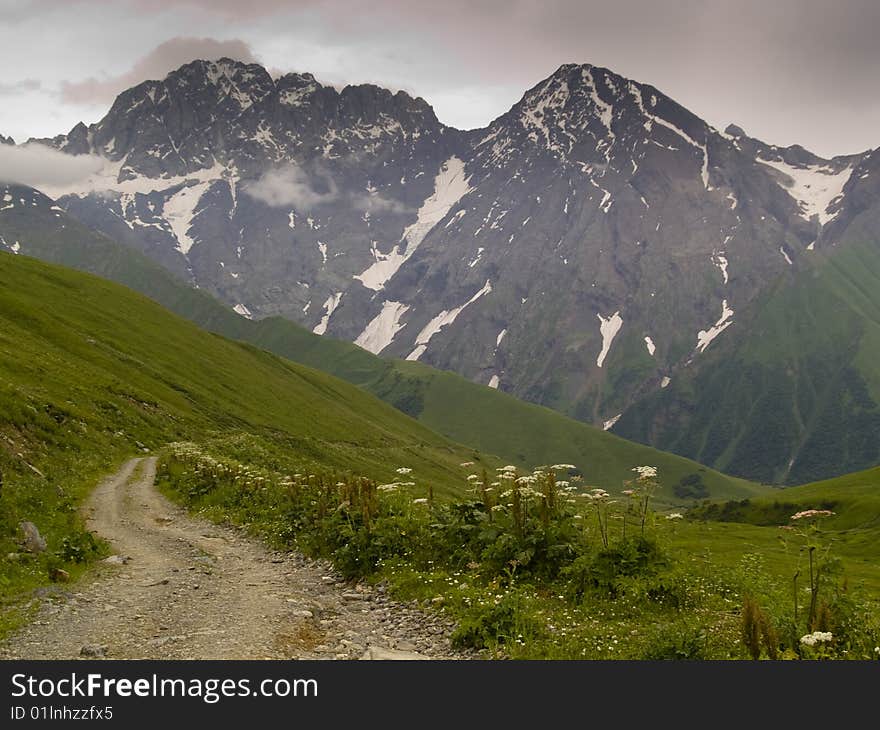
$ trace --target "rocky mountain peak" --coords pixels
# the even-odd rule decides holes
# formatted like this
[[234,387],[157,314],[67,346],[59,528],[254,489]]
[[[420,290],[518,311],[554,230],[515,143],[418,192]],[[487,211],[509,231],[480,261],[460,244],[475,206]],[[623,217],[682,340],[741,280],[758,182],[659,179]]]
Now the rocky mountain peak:
[[93,152],[119,164],[118,180],[175,178],[221,167],[240,178],[256,177],[273,166],[294,161],[299,163],[316,158],[337,159],[369,149],[406,144],[439,136],[444,129],[425,100],[369,84],[345,87],[341,92],[321,84],[310,73],[289,73],[274,79],[261,65],[224,58],[215,61],[195,60],[169,73],[164,79],[146,81],[119,94],[105,118],[90,127],[78,123],[67,135],[41,141],[71,154]]

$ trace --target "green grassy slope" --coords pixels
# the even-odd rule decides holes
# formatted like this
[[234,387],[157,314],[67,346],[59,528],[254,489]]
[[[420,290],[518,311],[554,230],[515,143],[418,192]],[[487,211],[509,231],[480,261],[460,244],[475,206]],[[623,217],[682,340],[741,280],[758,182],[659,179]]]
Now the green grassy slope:
[[697,475],[713,498],[738,498],[760,491],[760,487],[705,468],[695,462],[626,441],[548,409],[528,404],[495,390],[471,382],[452,373],[437,370],[418,363],[384,360],[350,343],[317,336],[290,321],[276,317],[255,321],[244,319],[208,295],[184,285],[142,255],[94,233],[67,217],[64,232],[58,230],[55,218],[35,223],[36,212],[25,211],[15,230],[11,219],[0,220],[8,237],[21,238],[24,253],[95,273],[140,291],[176,313],[209,330],[237,340],[246,341],[294,361],[322,370],[363,388],[446,437],[500,457],[521,467],[563,462],[576,464],[591,484],[618,489],[636,464],[658,465],[665,485],[664,499],[671,503],[683,501],[673,493],[673,486],[688,475]]
[[[501,453],[516,464],[573,463],[580,469],[588,483],[618,489],[624,480],[632,478],[631,466],[646,464],[658,467],[663,485],[660,495],[665,502],[683,502],[674,495],[673,487],[685,477],[697,474],[712,495],[748,496],[762,491],[756,485],[728,477],[695,462],[631,442],[563,416],[548,408],[523,402],[509,395],[470,382],[449,372],[435,370],[417,363],[396,361],[392,370],[381,382],[374,385],[374,392],[381,394],[382,382],[404,383],[414,393],[413,400],[422,403],[421,420],[434,429],[456,439],[464,439],[478,449]],[[397,385],[398,393],[405,388]]]
[[[824,518],[823,525],[830,529],[855,533],[880,530],[880,466],[871,469],[804,485],[777,490],[771,495],[765,495],[738,502],[714,503],[694,508],[693,515],[720,518],[726,521],[775,526],[789,524],[791,515],[803,510],[816,509],[825,509],[833,511],[834,515]],[[880,542],[873,541],[875,554],[880,558]]]
[[625,413],[614,430],[627,437],[656,444],[660,448],[686,455],[727,472],[769,483],[800,483],[860,470],[880,463],[880,210],[879,206],[862,214],[848,229],[836,247],[810,253],[802,270],[780,280],[774,290],[748,310],[739,311],[729,334],[711,348],[696,374],[680,373],[670,387],[646,397]]
[[827,509],[835,514],[821,519],[822,534],[834,553],[844,559],[850,575],[866,582],[876,597],[880,595],[880,466],[870,469],[804,485],[777,490],[770,494],[742,501],[701,505],[689,513],[694,519],[711,521],[700,526],[695,523],[688,523],[682,536],[692,533],[692,549],[711,547],[717,552],[730,551],[732,559],[746,551],[760,551],[769,561],[783,566],[791,563],[792,553],[780,544],[780,526],[792,525],[791,515],[804,510]]
[[346,468],[384,478],[405,461],[424,475],[451,487],[462,476],[457,464],[473,452],[450,442],[368,394],[340,380],[252,347],[213,335],[173,315],[146,298],[110,282],[5,253],[0,259],[0,377],[9,396],[4,405],[13,412],[32,398],[43,402],[41,409],[59,413],[71,433],[106,435],[124,429],[129,442],[135,437],[156,447],[166,440],[216,430],[240,429],[263,434],[331,467]]
[[[0,634],[17,620],[7,608],[30,589],[45,583],[52,568],[62,566],[74,575],[97,548],[77,517],[77,504],[99,478],[125,458],[179,439],[200,441],[221,436],[271,467],[278,462],[295,469],[351,472],[384,481],[397,480],[396,467],[409,466],[416,484],[432,483],[440,494],[461,490],[465,473],[459,463],[484,458],[448,440],[353,385],[245,344],[215,336],[176,316],[145,297],[115,283],[20,256],[0,252]],[[19,551],[19,522],[32,521],[49,543],[47,552],[35,558]],[[499,464],[496,458],[483,461],[491,469]]]

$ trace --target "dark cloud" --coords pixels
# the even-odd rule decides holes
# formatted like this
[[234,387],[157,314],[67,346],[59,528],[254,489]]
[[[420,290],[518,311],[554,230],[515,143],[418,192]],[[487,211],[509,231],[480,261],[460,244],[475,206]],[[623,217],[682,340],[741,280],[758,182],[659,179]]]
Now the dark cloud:
[[176,68],[195,59],[215,60],[222,57],[228,57],[252,63],[256,59],[248,44],[240,40],[219,40],[207,38],[176,37],[162,43],[134,64],[131,69],[121,74],[100,79],[90,78],[75,82],[65,81],[61,83],[61,98],[65,103],[85,105],[110,102],[122,91],[149,79],[160,79]]

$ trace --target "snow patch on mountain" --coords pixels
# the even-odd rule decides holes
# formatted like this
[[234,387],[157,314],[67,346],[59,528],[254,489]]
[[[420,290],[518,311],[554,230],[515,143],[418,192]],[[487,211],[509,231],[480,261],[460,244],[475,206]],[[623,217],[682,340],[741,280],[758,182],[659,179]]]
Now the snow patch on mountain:
[[546,119],[547,109],[555,110],[564,107],[569,97],[569,88],[566,82],[555,83],[555,78],[548,78],[543,86],[530,100],[530,104],[524,107],[520,120],[524,129],[532,130],[529,135],[533,142],[537,142],[539,133],[543,138],[545,145],[548,149],[558,150],[558,146],[551,142],[550,129],[547,124]]
[[590,92],[590,98],[594,105],[599,119],[605,127],[607,131],[607,136],[610,141],[605,146],[604,154],[607,161],[610,161],[611,149],[616,141],[616,137],[612,129],[613,110],[613,106],[600,98],[591,69],[589,68],[582,68],[582,77]]
[[806,165],[802,167],[796,167],[781,160],[771,160],[760,158],[757,161],[782,173],[787,180],[781,185],[799,205],[802,217],[808,220],[817,215],[820,225],[824,225],[836,217],[836,213],[828,213],[829,206],[843,195],[843,189],[852,174],[852,167],[848,166],[839,171],[825,165]]
[[182,254],[187,255],[195,242],[188,234],[197,211],[196,209],[202,196],[211,185],[211,181],[206,181],[190,186],[185,186],[165,201],[162,211],[163,216],[171,228],[178,242],[178,248]]
[[729,307],[726,298],[722,302],[722,314],[715,324],[708,330],[700,330],[697,335],[698,342],[696,349],[702,353],[717,336],[733,323],[731,319],[734,313],[733,309]]
[[478,247],[476,254],[472,260],[468,263],[468,267],[471,268],[475,267],[478,264],[482,257],[483,252],[485,251],[485,247]]
[[656,348],[655,344],[650,336],[645,336],[644,339],[648,353],[652,356],[654,355]]
[[635,82],[630,82],[629,89],[637,104],[641,113],[648,119],[643,126],[649,133],[652,129],[654,123],[658,124],[670,130],[700,151],[702,155],[701,174],[701,179],[706,190],[710,190],[709,177],[709,158],[707,144],[698,142],[682,129],[665,119],[647,111],[644,106],[641,89]]
[[434,192],[424,202],[418,211],[416,221],[405,228],[400,242],[392,248],[389,253],[383,254],[373,248],[375,262],[362,273],[353,277],[362,282],[364,286],[375,291],[381,290],[406,261],[410,258],[429,232],[442,221],[456,203],[473,189],[469,185],[469,178],[465,177],[464,161],[452,155],[441,167],[434,181]]
[[280,93],[278,98],[280,103],[285,106],[294,107],[303,105],[305,99],[312,94],[318,89],[318,85],[313,82],[296,89],[286,89]]
[[727,259],[724,251],[722,251],[713,253],[711,260],[714,265],[721,271],[723,278],[723,282],[726,286],[729,280],[728,271],[728,259]]
[[341,291],[330,295],[323,304],[324,314],[318,324],[314,327],[313,332],[320,335],[325,334],[331,317],[339,304],[343,294]]
[[603,430],[607,431],[611,429],[621,417],[623,413],[621,413],[603,422]]
[[603,341],[601,350],[596,361],[597,367],[601,368],[610,349],[612,342],[622,326],[623,322],[618,310],[606,318],[597,312],[597,316],[600,321],[600,332]]
[[425,351],[432,337],[444,327],[452,324],[464,309],[486,294],[491,293],[492,289],[491,282],[487,279],[485,285],[464,304],[452,310],[444,310],[429,321],[417,336],[414,343],[415,347],[405,359],[409,360],[418,360]]
[[400,324],[400,318],[409,310],[409,306],[395,301],[384,301],[381,312],[370,321],[364,330],[355,340],[355,344],[377,355],[381,353],[393,340],[396,335],[406,324]]
[[233,308],[235,312],[239,314],[239,315],[248,319],[253,319],[252,312],[244,305],[238,302]]

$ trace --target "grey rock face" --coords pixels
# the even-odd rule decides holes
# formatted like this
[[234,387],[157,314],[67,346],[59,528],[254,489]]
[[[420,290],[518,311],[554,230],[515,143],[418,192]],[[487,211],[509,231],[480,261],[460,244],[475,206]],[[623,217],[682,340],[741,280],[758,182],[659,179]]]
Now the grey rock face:
[[22,543],[25,550],[32,553],[41,553],[45,551],[47,547],[45,539],[41,536],[37,527],[31,521],[22,521],[19,526],[23,536]]

